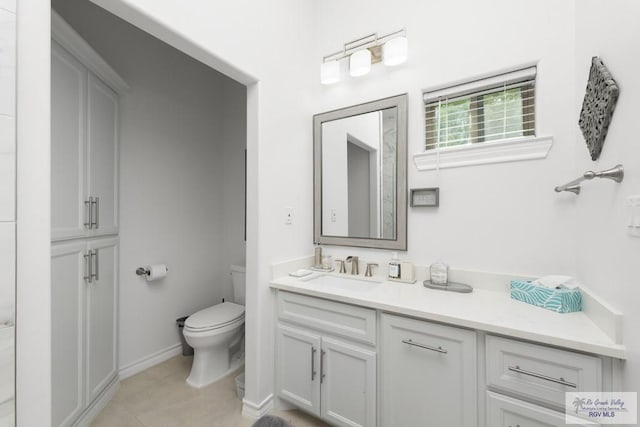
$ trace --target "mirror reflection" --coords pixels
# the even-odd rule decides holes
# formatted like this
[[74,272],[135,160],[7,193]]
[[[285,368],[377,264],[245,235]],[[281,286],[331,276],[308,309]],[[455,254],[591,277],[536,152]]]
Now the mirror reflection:
[[407,234],[406,216],[407,150],[407,95],[404,94],[314,115],[314,243],[401,250],[406,250]]
[[396,236],[396,170],[397,148],[397,107],[381,110],[334,120],[322,123],[322,163],[324,170],[322,176],[322,234],[328,236],[385,239],[395,240]]

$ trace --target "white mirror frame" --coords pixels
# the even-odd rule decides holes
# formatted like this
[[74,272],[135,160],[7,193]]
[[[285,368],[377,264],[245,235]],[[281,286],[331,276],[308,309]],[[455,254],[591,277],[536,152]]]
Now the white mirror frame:
[[[395,96],[314,115],[313,119],[314,145],[314,244],[323,244],[407,251],[407,111],[408,107],[407,94]],[[322,235],[322,123],[339,119],[392,108],[397,108],[397,137],[396,204],[396,231],[394,240],[387,239],[329,236]]]

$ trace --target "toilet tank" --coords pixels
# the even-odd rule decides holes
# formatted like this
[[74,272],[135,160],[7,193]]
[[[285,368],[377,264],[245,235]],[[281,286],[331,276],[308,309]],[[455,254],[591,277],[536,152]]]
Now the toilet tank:
[[245,305],[245,287],[246,283],[245,276],[245,265],[231,265],[231,272],[235,302],[242,305]]

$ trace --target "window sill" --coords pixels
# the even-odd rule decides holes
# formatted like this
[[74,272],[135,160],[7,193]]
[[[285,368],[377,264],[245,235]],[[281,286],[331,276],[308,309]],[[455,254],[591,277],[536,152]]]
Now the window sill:
[[487,143],[473,144],[442,149],[440,151],[432,150],[414,154],[413,159],[417,170],[424,171],[437,169],[469,166],[485,164],[520,161],[546,158],[553,142],[553,136],[546,136],[542,137],[524,137]]

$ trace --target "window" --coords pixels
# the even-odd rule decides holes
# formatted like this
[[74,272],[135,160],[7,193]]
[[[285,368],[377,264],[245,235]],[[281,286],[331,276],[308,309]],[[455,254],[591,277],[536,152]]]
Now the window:
[[535,85],[536,67],[531,67],[482,79],[427,91],[424,93],[426,134],[425,147],[426,151],[438,148],[443,148],[535,136]]

